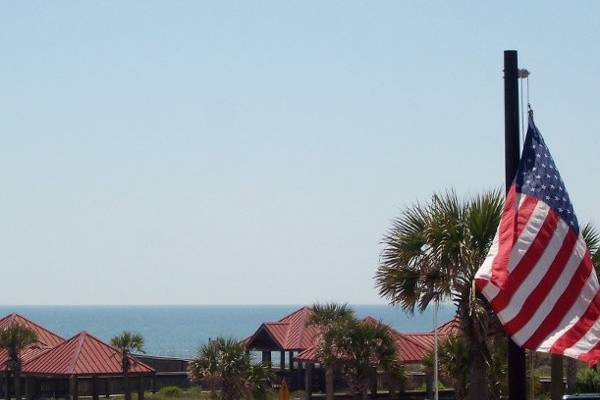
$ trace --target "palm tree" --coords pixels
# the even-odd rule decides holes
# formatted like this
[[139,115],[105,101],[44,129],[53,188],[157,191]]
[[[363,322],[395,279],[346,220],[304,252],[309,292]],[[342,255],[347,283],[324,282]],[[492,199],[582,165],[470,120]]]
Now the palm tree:
[[251,366],[247,380],[248,384],[248,388],[253,400],[262,400],[266,399],[271,386],[271,382],[276,378],[271,368],[261,363],[257,363],[252,365]]
[[[452,386],[454,390],[454,394],[457,400],[463,400],[467,393],[469,370],[468,364],[469,356],[468,345],[461,335],[452,336],[440,343],[438,351],[438,363],[441,375],[452,382]],[[434,366],[433,348],[424,358],[423,363],[428,373],[432,373]]]
[[[22,325],[14,324],[5,328],[0,331],[0,348],[5,349],[8,355],[8,360],[6,364],[7,370],[12,371],[14,378],[15,395],[17,400],[21,400],[21,395],[20,374],[22,365],[20,356],[21,352],[29,346],[37,342],[37,336],[34,330]],[[11,394],[7,393],[7,398],[9,398]]]
[[335,369],[339,359],[334,349],[335,334],[332,332],[338,332],[337,328],[345,325],[354,318],[354,311],[346,304],[328,303],[324,304],[316,303],[311,308],[312,312],[307,322],[308,326],[315,326],[319,328],[321,333],[322,339],[318,350],[318,354],[320,361],[325,368],[326,400],[333,400],[334,396],[334,387]]
[[250,355],[242,344],[235,340],[220,337],[202,346],[197,356],[189,363],[189,373],[194,381],[206,383],[211,393],[211,399],[217,399],[217,388],[221,389],[221,399],[226,400],[236,400],[244,398],[263,398],[269,388],[269,383],[273,378],[272,371],[268,367],[261,364],[252,364]]
[[469,392],[473,398],[488,399],[487,364],[490,360],[486,339],[495,326],[496,319],[486,301],[472,289],[472,283],[476,272],[486,256],[495,234],[503,207],[503,198],[499,190],[495,190],[461,201],[453,191],[434,196],[432,203],[417,204],[404,210],[400,217],[394,220],[392,228],[383,241],[384,247],[375,277],[379,293],[393,304],[399,305],[407,312],[424,311],[431,302],[449,299],[454,303],[461,321],[461,328],[469,349]]
[[123,331],[122,333],[111,338],[111,345],[120,351],[122,355],[122,369],[124,378],[125,394],[125,400],[131,400],[131,393],[129,379],[129,371],[131,367],[130,360],[130,353],[134,351],[143,353],[144,340],[142,335],[133,332]]
[[327,333],[332,336],[343,376],[356,399],[366,400],[368,396],[368,391],[372,384],[376,384],[378,370],[399,375],[401,369],[396,360],[396,348],[393,336],[387,326],[379,322],[371,323],[356,320],[352,320],[343,325],[338,325]]
[[218,344],[219,338],[214,341],[209,339],[208,344],[201,345],[197,357],[190,362],[188,367],[191,378],[198,383],[206,386],[210,393],[210,399],[217,399],[217,389],[221,386],[220,359],[220,350],[222,346]]

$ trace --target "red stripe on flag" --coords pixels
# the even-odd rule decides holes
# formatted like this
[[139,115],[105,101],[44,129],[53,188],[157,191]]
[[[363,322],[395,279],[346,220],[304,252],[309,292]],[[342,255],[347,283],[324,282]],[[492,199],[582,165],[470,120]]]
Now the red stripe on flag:
[[[522,219],[525,223],[519,224],[516,200],[516,186],[514,182],[508,191],[498,230],[499,234],[499,247],[498,252],[492,264],[492,275],[491,280],[497,287],[502,287],[508,274],[508,264],[513,245],[518,237],[518,227],[522,225],[524,227],[535,207],[536,200],[531,196],[527,196],[526,200],[528,208],[523,210]],[[533,198],[533,208],[529,202]],[[525,210],[529,210],[528,214]]]
[[475,284],[478,291],[480,292],[484,289],[488,282],[488,280],[479,278],[476,278],[475,280]]
[[600,358],[600,342],[598,342],[590,351],[582,354],[578,357],[579,360],[584,362],[591,366],[597,363]]
[[564,316],[571,307],[580,293],[582,288],[592,271],[592,265],[588,258],[584,258],[580,264],[577,270],[571,279],[567,287],[555,303],[553,308],[530,338],[525,343],[523,347],[530,349],[535,350],[546,337],[553,331],[554,331]]
[[536,197],[520,194],[526,197],[522,204],[522,205],[518,210],[517,222],[517,226],[515,240],[519,238],[525,228],[531,217],[539,201]]
[[599,290],[584,313],[573,326],[558,339],[551,347],[550,352],[553,353],[562,354],[567,349],[571,347],[580,340],[597,321],[600,316],[600,292]]
[[559,220],[559,215],[550,209],[538,233],[531,243],[526,252],[512,272],[509,274],[502,291],[495,297],[491,303],[493,309],[498,313],[504,309],[509,303],[512,297],[544,253],[554,234]]
[[519,313],[510,321],[504,325],[506,332],[511,335],[519,331],[530,319],[534,314],[550,291],[560,275],[572,252],[577,241],[577,235],[571,230],[569,230],[556,257],[541,280],[536,287],[528,297]]

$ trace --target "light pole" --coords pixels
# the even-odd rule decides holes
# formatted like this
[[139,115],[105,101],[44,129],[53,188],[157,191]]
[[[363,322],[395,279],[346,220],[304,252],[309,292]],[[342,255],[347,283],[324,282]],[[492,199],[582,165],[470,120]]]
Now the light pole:
[[433,376],[434,384],[434,400],[439,400],[438,375],[438,333],[437,335],[438,327],[438,317],[439,299],[437,295],[436,297],[434,307],[433,317],[434,331],[434,378]]
[[[435,300],[433,312],[433,320],[434,342],[434,359],[433,374],[434,396],[434,400],[439,400],[438,375],[438,319],[439,297],[440,294],[438,290],[435,290],[434,295]],[[437,206],[438,198],[435,192],[432,197],[432,203],[434,208]]]

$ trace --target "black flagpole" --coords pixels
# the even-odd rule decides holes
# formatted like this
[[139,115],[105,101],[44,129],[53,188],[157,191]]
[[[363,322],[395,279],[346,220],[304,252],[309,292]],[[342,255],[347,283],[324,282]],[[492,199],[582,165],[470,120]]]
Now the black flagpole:
[[[517,171],[520,156],[519,135],[518,65],[518,60],[517,51],[513,50],[506,50],[504,53],[504,94],[505,116],[505,162],[506,190],[508,190],[512,184]],[[526,372],[525,351],[513,342],[509,336],[508,341],[508,400],[525,400],[526,390]]]

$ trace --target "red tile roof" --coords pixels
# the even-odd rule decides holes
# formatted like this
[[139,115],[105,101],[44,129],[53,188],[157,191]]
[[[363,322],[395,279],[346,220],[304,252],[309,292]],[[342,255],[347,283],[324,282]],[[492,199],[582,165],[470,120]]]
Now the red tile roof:
[[296,351],[300,351],[312,346],[318,333],[318,329],[314,326],[306,326],[307,321],[312,312],[309,307],[303,307],[277,321],[263,323],[252,336],[243,340],[247,347],[253,348],[256,343],[257,339],[261,334],[266,333],[272,340],[277,348],[272,350]]
[[[53,348],[42,352],[23,366],[23,374],[54,375],[122,375],[121,353],[112,347],[86,332],[82,332]],[[130,373],[136,375],[154,373],[154,369],[130,356],[131,367]]]
[[44,352],[49,350],[50,348],[45,347],[41,347],[34,345],[35,346],[31,346],[24,351],[23,351],[21,355],[20,355],[22,363],[25,364],[38,356]]
[[[36,334],[37,338],[37,342],[23,350],[20,355],[23,364],[38,355],[42,352],[59,344],[65,341],[63,338],[41,326],[18,314],[12,313],[0,319],[0,330],[4,329],[10,326],[17,325],[25,326],[33,330]],[[6,350],[0,350],[0,371],[5,371],[8,355]]]
[[64,339],[58,335],[22,316],[15,313],[11,313],[0,320],[0,330],[13,325],[20,325],[25,326],[31,329],[36,333],[39,343],[47,347],[53,347],[64,341]]
[[[421,363],[424,357],[430,352],[434,345],[434,336],[433,332],[416,333],[401,333],[389,327],[390,331],[394,338],[396,346],[396,356],[399,361],[404,364]],[[457,317],[438,327],[438,338],[441,343],[451,335],[458,333],[459,326]],[[295,357],[298,361],[307,362],[317,362],[317,343],[315,345],[301,352]],[[367,323],[377,323],[378,321],[371,317],[367,317],[362,320]]]
[[294,359],[298,361],[311,363],[318,362],[317,349],[317,345],[315,345],[298,353],[294,358]]
[[426,355],[430,352],[433,347],[433,335],[427,334],[404,334],[396,332],[395,338],[396,348],[396,356],[399,362],[407,364],[414,363],[420,363]]
[[[460,333],[461,328],[460,324],[460,320],[458,316],[455,316],[454,318],[439,326],[438,329],[438,334],[452,335],[456,335]],[[433,333],[433,330],[430,332]]]

